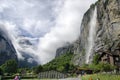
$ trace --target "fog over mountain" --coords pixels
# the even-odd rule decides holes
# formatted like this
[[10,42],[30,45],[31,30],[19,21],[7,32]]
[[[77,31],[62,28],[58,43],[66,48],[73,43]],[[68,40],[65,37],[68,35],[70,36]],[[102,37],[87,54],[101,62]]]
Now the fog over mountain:
[[75,41],[78,38],[79,34],[81,21],[83,17],[83,13],[84,14],[93,2],[94,4],[96,0],[51,0],[0,0],[0,24],[4,25],[6,27],[5,28],[9,34],[11,40],[17,52],[18,58],[22,60],[25,58],[23,57],[25,56],[21,55],[25,53],[33,57],[28,59],[28,62],[36,61],[40,64],[44,64],[49,61],[53,59],[55,57],[56,49],[63,46],[67,43],[71,43]]

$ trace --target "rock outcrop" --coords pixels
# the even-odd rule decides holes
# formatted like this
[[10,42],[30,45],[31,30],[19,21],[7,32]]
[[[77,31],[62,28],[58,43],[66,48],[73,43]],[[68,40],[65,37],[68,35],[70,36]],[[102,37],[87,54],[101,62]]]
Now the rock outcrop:
[[74,48],[73,44],[68,44],[70,45],[67,45],[58,49],[57,49],[55,58],[60,56],[69,52],[74,53]]
[[5,27],[2,25],[0,25],[0,65],[3,65],[1,64],[6,63],[4,62],[10,59],[16,59],[14,60],[18,61],[16,52],[12,43],[9,37],[8,36],[7,32],[3,29]]

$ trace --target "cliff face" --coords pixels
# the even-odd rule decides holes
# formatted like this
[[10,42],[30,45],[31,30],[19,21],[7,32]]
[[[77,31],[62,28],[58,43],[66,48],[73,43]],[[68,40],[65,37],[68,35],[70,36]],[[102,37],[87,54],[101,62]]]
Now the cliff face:
[[74,53],[74,48],[73,44],[68,44],[70,45],[67,45],[58,49],[57,49],[55,58],[60,56],[69,52]]
[[[84,14],[80,29],[80,36],[78,40],[74,43],[74,51],[75,57],[73,59],[74,64],[77,65],[81,65],[85,63],[86,59],[86,54],[88,49],[89,43],[88,39],[89,41],[90,28],[91,26],[90,25],[91,19],[93,15],[95,9],[95,5],[91,5],[90,9]],[[93,57],[91,56],[90,56],[91,58]]]
[[96,44],[95,46],[96,48],[94,49],[98,52],[104,51],[104,52],[108,51],[107,52],[114,54],[120,54],[120,53],[118,53],[120,48],[120,0],[100,0],[97,5],[98,13],[97,11],[98,17],[98,23],[97,36],[95,44]]
[[87,48],[88,50],[87,46],[89,46],[89,37],[88,39],[89,35],[90,27],[94,27],[89,25],[92,17],[91,17],[93,14],[93,12],[96,6],[97,10],[97,14],[96,27],[94,31],[96,32],[95,36],[94,37],[94,44],[91,50],[92,52],[89,57],[89,61],[91,62],[93,57],[95,53],[99,53],[100,54],[104,52],[108,52],[107,53],[120,55],[120,0],[99,0],[96,4],[92,5],[91,5],[90,9],[86,12],[83,18],[80,33],[81,31],[80,37],[76,42],[74,45],[75,49],[75,51],[74,51],[76,55],[73,59],[73,61],[75,64],[76,65],[81,65],[85,63],[87,54]]
[[[0,29],[0,65],[4,63],[6,63],[4,62],[10,59],[15,59],[17,62],[17,55],[15,50],[13,46],[11,40],[10,42],[10,38],[9,38],[7,33],[5,32],[7,31],[5,31],[1,28]],[[4,27],[3,28],[5,27],[1,25],[0,25],[0,27]]]

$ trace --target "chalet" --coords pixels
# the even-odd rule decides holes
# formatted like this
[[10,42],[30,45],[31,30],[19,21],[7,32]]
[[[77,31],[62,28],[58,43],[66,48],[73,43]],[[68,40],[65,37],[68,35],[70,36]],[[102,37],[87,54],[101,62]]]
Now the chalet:
[[119,69],[120,65],[120,56],[116,54],[112,54],[108,52],[104,52],[100,55],[99,60],[100,61],[105,63],[109,63],[109,64],[117,66]]
[[77,69],[76,73],[79,74],[83,75],[86,74],[92,74],[93,72],[93,70],[92,69],[84,68],[79,68],[81,67],[77,68]]

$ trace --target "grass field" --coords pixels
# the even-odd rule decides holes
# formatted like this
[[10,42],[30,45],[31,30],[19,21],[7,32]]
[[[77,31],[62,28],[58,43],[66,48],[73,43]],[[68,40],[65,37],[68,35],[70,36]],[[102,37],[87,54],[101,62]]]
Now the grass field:
[[[23,80],[59,80],[57,79],[20,79]],[[12,79],[6,79],[9,80],[14,80]]]
[[[20,79],[23,80],[59,80],[57,79]],[[12,79],[7,79],[10,80],[14,80]]]
[[97,80],[98,77],[100,80],[120,80],[120,75],[116,75],[106,74],[95,74],[91,75],[88,75],[82,76],[82,80]]
[[[82,80],[79,78],[67,78],[65,79],[20,79],[23,80]],[[10,80],[14,80],[12,79],[7,79]]]

